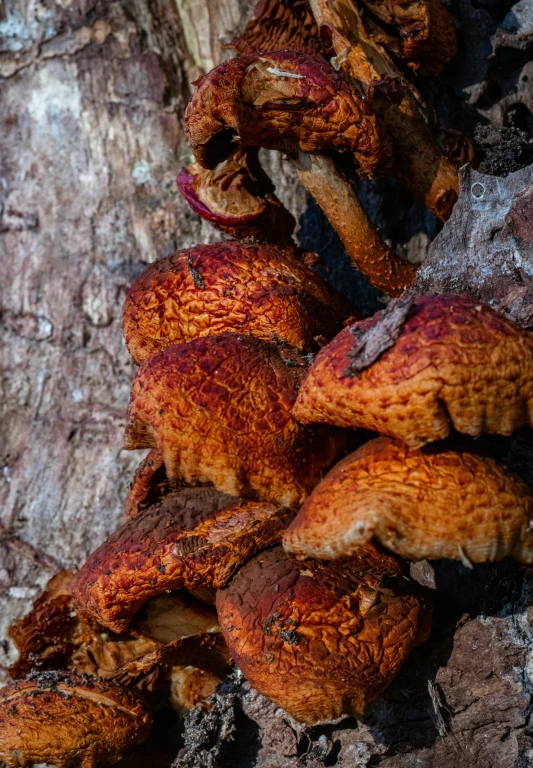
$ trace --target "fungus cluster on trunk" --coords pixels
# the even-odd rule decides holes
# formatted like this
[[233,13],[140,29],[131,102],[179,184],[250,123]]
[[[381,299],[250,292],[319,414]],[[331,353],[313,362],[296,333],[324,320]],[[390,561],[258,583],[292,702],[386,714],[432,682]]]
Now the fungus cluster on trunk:
[[[45,761],[60,767],[111,763],[148,736],[154,712],[168,700],[178,712],[209,704],[209,696],[235,662],[255,688],[305,725],[365,714],[368,705],[389,685],[412,650],[429,637],[432,614],[431,594],[408,577],[408,560],[452,558],[468,564],[512,557],[527,565],[533,562],[533,492],[507,468],[478,450],[473,439],[484,433],[506,435],[533,422],[533,341],[530,333],[469,296],[412,296],[408,291],[417,269],[389,249],[361,206],[348,177],[393,173],[439,217],[448,218],[457,193],[457,174],[426,121],[419,96],[398,67],[433,75],[453,56],[456,41],[448,13],[438,0],[420,2],[261,0],[234,46],[240,55],[216,67],[200,81],[186,112],[186,128],[196,160],[178,175],[178,187],[193,209],[234,240],[186,249],[150,264],[131,286],[124,305],[123,324],[126,344],[136,366],[124,443],[127,450],[150,449],[134,476],[126,507],[126,522],[95,550],[78,571],[55,575],[29,614],[9,629],[20,656],[10,670],[15,682],[0,691],[0,758],[10,767]],[[373,317],[359,320],[307,265],[311,261],[292,238],[296,221],[280,202],[258,161],[258,148],[283,150],[338,232],[356,266],[392,300]],[[379,433],[346,456],[354,429]]]

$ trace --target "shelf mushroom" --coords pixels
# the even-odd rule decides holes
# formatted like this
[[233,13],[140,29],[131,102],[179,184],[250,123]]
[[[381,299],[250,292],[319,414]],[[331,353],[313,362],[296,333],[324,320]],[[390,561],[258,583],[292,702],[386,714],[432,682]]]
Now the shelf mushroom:
[[304,427],[295,420],[290,411],[296,399],[298,388],[309,362],[290,349],[238,333],[197,339],[188,343],[174,345],[154,355],[140,367],[133,383],[125,440],[125,449],[156,448],[162,453],[168,479],[181,479],[190,484],[212,482],[218,490],[238,497],[264,500],[290,507],[301,502],[342,450],[344,434],[329,427]]
[[351,186],[336,168],[334,161],[326,152],[332,151],[349,153],[361,177],[371,177],[387,168],[390,158],[390,146],[367,102],[358,97],[322,57],[294,52],[277,52],[247,55],[224,62],[202,79],[187,108],[186,115],[187,135],[197,161],[203,168],[212,169],[244,147],[253,146],[286,151],[295,164],[301,182],[315,198],[339,234],[356,266],[378,287],[393,297],[413,282],[416,268],[392,252],[384,243],[376,227],[370,222]]
[[525,564],[533,564],[533,492],[513,474],[490,458],[467,451],[459,451],[433,446],[422,449],[410,449],[401,441],[380,437],[367,443],[337,464],[307,498],[284,536],[284,548],[295,556],[334,560],[351,556],[373,539],[402,557],[414,560],[446,558],[460,560],[466,564],[499,560],[509,556]]
[[303,424],[324,423],[353,428],[361,427],[403,440],[411,448],[447,437],[452,427],[465,434],[478,437],[482,432],[509,435],[520,426],[533,426],[533,336],[506,318],[464,296],[443,295],[415,297],[407,296],[389,304],[386,309],[341,331],[333,341],[321,350],[300,389],[292,414]]
[[233,242],[225,242],[196,246],[160,259],[146,268],[129,289],[123,309],[123,329],[127,346],[136,364],[142,363],[154,354],[173,344],[192,341],[201,337],[232,333],[246,333],[261,339],[287,344],[300,351],[308,351],[319,346],[316,339],[330,340],[341,326],[332,297],[322,279],[288,253],[274,247]]
[[331,565],[312,560],[299,561],[286,555],[281,547],[271,549],[256,556],[244,566],[227,587],[217,592],[217,610],[223,633],[233,658],[251,684],[297,720],[309,725],[347,715],[362,716],[370,702],[388,686],[413,648],[428,638],[431,622],[431,603],[427,595],[405,576],[397,559],[382,552],[371,544],[359,549],[353,559]]

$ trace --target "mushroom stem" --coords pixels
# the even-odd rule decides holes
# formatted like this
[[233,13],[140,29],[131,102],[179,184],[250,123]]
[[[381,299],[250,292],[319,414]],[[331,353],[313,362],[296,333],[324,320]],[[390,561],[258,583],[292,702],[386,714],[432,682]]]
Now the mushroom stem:
[[395,254],[384,242],[377,227],[370,221],[351,185],[341,176],[332,159],[322,154],[308,154],[298,151],[291,159],[301,183],[317,202],[342,240],[348,254],[358,269],[370,280],[372,284],[389,296],[399,296],[403,290],[411,285],[416,273],[416,267]]
[[319,28],[330,39],[337,58],[331,61],[341,71],[357,94],[372,102],[372,108],[381,117],[393,140],[394,152],[391,170],[416,198],[424,202],[428,209],[444,221],[448,219],[458,195],[457,169],[439,147],[421,111],[420,97],[399,71],[384,48],[366,33],[360,13],[351,0],[310,0],[310,4]]

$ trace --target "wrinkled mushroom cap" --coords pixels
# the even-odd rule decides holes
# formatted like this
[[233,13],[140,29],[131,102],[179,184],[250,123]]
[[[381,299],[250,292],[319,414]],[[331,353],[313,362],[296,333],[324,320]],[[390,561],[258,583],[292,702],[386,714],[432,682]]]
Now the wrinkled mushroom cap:
[[321,350],[300,390],[293,414],[302,423],[326,423],[355,428],[366,428],[404,440],[411,448],[446,437],[452,428],[475,437],[483,432],[508,435],[521,426],[533,424],[533,337],[489,308],[463,296],[417,297],[399,322],[394,321],[394,306],[391,314],[386,310],[341,331],[333,341]]
[[150,599],[167,591],[182,587],[223,586],[235,571],[253,554],[262,548],[278,542],[292,517],[292,513],[282,507],[263,503],[241,502],[219,493],[206,499],[202,488],[185,488],[135,516],[113,534],[91,554],[79,572],[72,588],[78,617],[91,626],[101,625],[119,634],[125,630],[140,607]]
[[155,353],[173,344],[192,341],[197,338],[226,333],[247,333],[265,340],[286,343],[301,351],[316,346],[315,337],[331,338],[339,328],[331,296],[324,282],[310,270],[291,256],[273,247],[232,242],[196,246],[158,260],[144,271],[130,287],[124,306],[123,323],[126,344],[136,364],[142,363]]
[[370,702],[386,688],[398,671],[413,647],[427,638],[431,621],[431,608],[425,596],[404,576],[397,560],[369,545],[360,550],[356,558],[341,565],[328,565],[311,560],[297,561],[278,548],[261,553],[240,570],[227,588],[217,593],[217,609],[224,636],[234,660],[252,685],[299,721],[310,725],[320,721],[336,719],[342,715],[362,715]]
[[291,237],[296,225],[295,219],[276,197],[272,183],[261,167],[257,158],[258,148],[246,148],[225,159],[213,169],[204,169],[196,162],[183,169],[177,177],[178,188],[191,207],[197,214],[234,239],[252,242],[263,242],[283,246],[295,246]]
[[283,538],[286,550],[298,556],[333,559],[349,556],[373,537],[401,556],[415,560],[449,558],[477,562],[492,561],[511,556],[524,563],[533,563],[533,493],[524,483],[492,459],[466,452],[438,449],[433,446],[422,449],[409,449],[401,441],[381,438],[369,442],[337,464],[306,500]]
[[185,116],[187,135],[197,161],[206,168],[212,168],[236,151],[242,145],[284,150],[293,145],[304,152],[315,152],[328,149],[353,152],[361,175],[371,175],[382,162],[382,153],[389,150],[381,143],[374,114],[364,101],[359,100],[330,64],[321,57],[294,52],[275,52],[249,55],[227,61],[211,70],[201,81],[187,108]]
[[153,356],[141,366],[133,383],[125,442],[125,449],[157,447],[162,453],[169,479],[183,479],[186,483],[212,482],[217,489],[235,496],[261,499],[290,506],[300,503],[342,449],[343,435],[331,430],[302,427],[290,414],[307,363],[289,350],[248,336],[226,334],[175,345]]
[[233,38],[229,46],[225,46],[233,48],[240,56],[263,51],[279,51],[283,50],[316,53],[323,52],[325,47],[310,8],[308,0],[255,0],[251,5],[251,16],[241,34]]
[[47,763],[61,768],[78,764],[86,768],[97,765],[114,763],[124,751],[142,742],[149,734],[152,718],[139,697],[128,691],[101,681],[66,673],[46,672],[15,682],[0,690],[0,757],[9,767],[28,766],[38,763]]

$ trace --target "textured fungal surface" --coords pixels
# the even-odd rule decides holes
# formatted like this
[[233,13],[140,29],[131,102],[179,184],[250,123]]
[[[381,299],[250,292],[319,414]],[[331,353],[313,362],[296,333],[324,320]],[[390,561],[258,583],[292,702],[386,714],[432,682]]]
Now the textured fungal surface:
[[242,146],[259,146],[269,149],[285,149],[294,146],[306,153],[329,149],[354,153],[361,175],[371,175],[382,159],[382,150],[374,114],[366,103],[358,99],[329,63],[321,57],[293,52],[275,52],[249,55],[227,61],[216,67],[202,79],[187,108],[186,115],[187,134],[197,161],[206,168],[212,168]]
[[177,178],[178,188],[194,212],[234,239],[293,246],[291,237],[296,225],[295,219],[276,197],[272,183],[260,166],[257,156],[257,148],[246,148],[235,153],[212,169],[205,169],[196,162],[181,170]]
[[494,561],[510,556],[524,563],[533,562],[533,492],[513,474],[492,459],[473,454],[429,446],[424,449],[409,449],[399,440],[381,438],[369,442],[337,464],[306,500],[284,537],[284,548],[299,556],[333,559],[348,556],[374,537],[383,545],[404,557],[417,560],[448,558],[476,562]]
[[319,53],[324,50],[324,46],[307,0],[257,0],[253,4],[252,14],[242,33],[232,39],[230,46],[240,55],[244,55],[264,51],[279,51],[284,50],[311,53]]
[[417,298],[402,328],[397,329],[394,344],[365,369],[352,371],[351,364],[361,342],[371,329],[375,332],[385,315],[379,312],[373,317],[345,329],[319,353],[300,391],[293,413],[303,423],[322,422],[348,427],[364,427],[403,440],[412,448],[447,436],[452,428],[475,437],[484,432],[508,435],[521,426],[533,425],[533,339],[530,334],[485,306],[463,296],[445,295]]
[[397,560],[369,545],[359,550],[356,557],[337,565],[328,565],[312,560],[299,561],[290,557],[279,547],[260,554],[242,568],[227,588],[217,593],[217,609],[224,636],[234,660],[254,687],[284,709],[297,720],[308,724],[335,719],[343,715],[362,715],[368,705],[391,681],[414,646],[426,639],[431,624],[431,607],[426,597],[405,577]]
[[74,587],[75,602],[79,617],[90,625],[100,625],[119,633],[124,631],[139,608],[151,598],[181,587],[223,586],[235,571],[258,550],[279,541],[293,515],[288,510],[278,506],[253,502],[237,502],[221,494],[207,501],[193,492],[204,489],[183,489],[135,516],[105,541],[88,559],[79,572]]
[[128,691],[101,681],[66,673],[45,672],[14,683],[0,690],[0,758],[11,768],[44,763],[63,768],[74,766],[90,768],[99,764],[111,764],[117,761],[121,753],[141,742],[148,736],[151,726],[151,716],[139,697]]
[[324,471],[335,459],[342,447],[343,435],[328,428],[309,428],[301,425],[290,415],[300,382],[307,368],[307,361],[289,350],[248,336],[225,334],[195,340],[187,344],[177,344],[153,356],[141,366],[133,383],[125,442],[125,449],[157,447],[163,456],[168,477],[189,483],[212,482],[218,490],[240,497],[257,498],[290,506],[300,503],[316,484]]
[[83,640],[83,633],[73,609],[72,586],[75,575],[72,571],[64,570],[52,577],[28,614],[11,625],[8,630],[8,636],[13,642],[19,654],[19,658],[10,667],[10,674],[13,679],[22,678],[34,668],[43,669],[57,669],[65,666],[74,650]]
[[456,33],[449,13],[440,0],[417,0],[408,2],[395,0],[364,0],[365,4],[380,20],[397,28],[401,38],[401,52],[405,60],[419,75],[437,75],[455,55],[457,47]]
[[173,344],[191,341],[198,338],[226,333],[247,333],[267,341],[275,340],[303,351],[316,346],[315,337],[331,338],[339,328],[331,296],[324,282],[309,269],[287,253],[271,246],[226,242],[197,246],[158,260],[147,268],[135,281],[129,290],[124,306],[123,325],[127,346],[136,363],[140,364],[157,352]]

